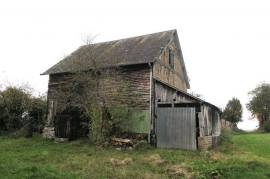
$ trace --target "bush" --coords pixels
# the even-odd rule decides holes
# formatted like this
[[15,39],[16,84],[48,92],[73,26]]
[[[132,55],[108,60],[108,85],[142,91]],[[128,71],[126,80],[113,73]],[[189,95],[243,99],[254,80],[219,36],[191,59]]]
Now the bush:
[[127,121],[132,115],[132,109],[131,109],[126,106],[120,106],[108,107],[98,104],[92,104],[87,115],[87,116],[90,120],[89,121],[90,140],[91,140],[95,143],[102,143],[108,141],[111,136],[117,135],[124,131],[122,129],[122,123],[125,119]]
[[262,124],[262,129],[266,132],[270,132],[270,121],[269,120],[265,122]]
[[23,119],[23,114],[29,109],[30,103],[30,93],[24,89],[16,87],[8,87],[3,91],[1,92],[0,99],[0,104],[1,109],[0,109],[3,113],[2,117],[1,115],[1,120],[3,124],[2,128],[4,127],[6,130],[11,131],[17,130],[21,128],[22,127],[24,123]]
[[31,104],[29,110],[29,118],[33,132],[42,132],[42,130],[44,127],[46,122],[46,118],[47,106],[46,98],[45,96],[41,96],[39,97],[33,97],[31,100]]
[[46,106],[47,108],[46,97],[34,97],[29,89],[24,87],[20,87],[8,86],[4,91],[0,91],[0,131],[13,132],[18,130],[26,126],[30,126],[28,127],[31,131],[35,131],[39,132],[43,127],[45,122]]

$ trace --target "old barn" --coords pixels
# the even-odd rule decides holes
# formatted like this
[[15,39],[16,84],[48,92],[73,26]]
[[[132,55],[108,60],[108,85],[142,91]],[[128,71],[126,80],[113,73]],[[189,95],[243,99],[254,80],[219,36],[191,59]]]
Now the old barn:
[[[169,148],[179,148],[195,150],[199,148],[206,148],[216,144],[221,131],[220,109],[215,106],[188,93],[187,91],[190,87],[183,57],[176,29],[136,37],[82,46],[58,63],[43,73],[42,75],[49,75],[48,94],[48,122],[47,126],[44,130],[44,135],[55,134],[56,137],[65,137],[70,138],[72,132],[76,134],[74,138],[79,137],[79,132],[71,126],[81,126],[80,122],[79,115],[70,115],[67,113],[63,114],[59,112],[58,107],[62,100],[56,97],[56,95],[61,87],[70,82],[69,80],[77,70],[91,70],[92,66],[88,63],[89,59],[87,54],[91,53],[91,57],[103,65],[103,68],[118,67],[117,79],[111,78],[102,89],[109,94],[111,89],[118,88],[122,85],[118,82],[120,78],[130,84],[130,88],[125,88],[115,97],[110,98],[116,104],[132,102],[132,107],[138,111],[125,129],[129,132],[144,134],[148,136],[148,142],[158,147]],[[82,66],[74,65],[79,63],[86,64]]]

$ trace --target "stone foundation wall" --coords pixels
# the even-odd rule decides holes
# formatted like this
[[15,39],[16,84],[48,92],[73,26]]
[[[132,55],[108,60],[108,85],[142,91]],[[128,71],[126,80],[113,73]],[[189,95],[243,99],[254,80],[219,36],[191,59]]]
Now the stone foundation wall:
[[213,147],[217,146],[220,140],[220,136],[206,136],[202,137],[198,137],[198,148],[201,150],[206,150],[212,147]]

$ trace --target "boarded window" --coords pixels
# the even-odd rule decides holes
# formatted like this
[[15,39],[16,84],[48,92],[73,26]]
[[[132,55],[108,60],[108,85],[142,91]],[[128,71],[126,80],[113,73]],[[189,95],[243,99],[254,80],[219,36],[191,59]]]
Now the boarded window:
[[169,58],[168,56],[169,60],[169,64],[173,69],[174,67],[174,55],[172,50],[170,48],[169,50]]

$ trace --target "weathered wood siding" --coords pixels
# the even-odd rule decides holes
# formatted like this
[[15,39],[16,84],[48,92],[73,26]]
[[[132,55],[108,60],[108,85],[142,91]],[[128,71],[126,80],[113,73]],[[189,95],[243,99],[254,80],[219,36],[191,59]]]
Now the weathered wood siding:
[[219,136],[221,132],[221,125],[220,114],[214,109],[209,106],[206,105],[202,105],[201,108],[201,112],[199,112],[198,116],[199,118],[200,137],[207,136]]
[[230,122],[223,119],[221,119],[221,128],[223,129],[228,128],[232,128],[233,126],[234,125]]
[[68,87],[69,83],[72,81],[72,75],[70,74],[58,74],[56,75],[50,75],[49,77],[48,92],[47,96],[48,106],[48,113],[47,118],[48,116],[48,122],[49,120],[51,125],[52,124],[56,114],[59,113],[59,106],[63,105],[64,101],[65,101],[64,99],[59,97],[59,93],[63,92],[61,91]]
[[[112,104],[118,105],[123,104],[131,103],[134,107],[142,109],[149,109],[150,93],[150,70],[148,66],[138,66],[131,66],[118,68],[120,72],[116,74],[108,79],[104,79],[101,83],[102,85],[100,89],[103,94],[107,95],[108,99],[111,100]],[[53,75],[50,75],[49,81],[48,96],[48,101],[61,101],[61,99],[56,99],[57,96],[60,96],[56,93],[61,93],[61,89],[63,89],[68,86],[69,86],[73,76],[72,74],[57,74]],[[115,89],[121,89],[121,93],[114,95]],[[91,87],[88,88],[91,90]]]
[[[160,56],[153,66],[153,78],[154,78],[165,83],[170,85],[180,90],[187,91],[187,85],[184,78],[184,73],[182,67],[181,61],[183,61],[179,59],[183,57],[179,54],[174,41],[171,41],[162,51]],[[169,49],[172,51],[174,59],[173,61],[174,63],[173,68],[169,63]]]
[[[140,116],[135,118],[141,119],[138,123],[138,132],[143,132],[147,133],[149,129],[150,119],[149,115],[150,105],[150,69],[148,65],[135,65],[118,68],[119,72],[107,79],[102,80],[101,84],[100,93],[105,94],[107,99],[110,104],[115,106],[128,104],[136,110],[140,111],[140,115],[138,114],[132,114],[135,116]],[[70,74],[55,74],[49,76],[48,99],[48,121],[53,121],[55,117],[51,114],[57,114],[60,110],[59,106],[65,105],[65,101],[61,99],[61,95],[58,94],[66,88],[70,88],[70,84],[73,80],[74,75]],[[136,122],[131,121],[132,126],[131,127],[136,130]],[[119,93],[115,89],[121,89],[121,92]],[[92,87],[88,87],[90,91]],[[56,109],[50,109],[54,107]],[[52,124],[54,122],[49,122]],[[147,125],[146,127],[143,125]]]
[[159,102],[192,102],[196,102],[195,100],[186,96],[174,89],[158,81],[155,81],[155,100]]

